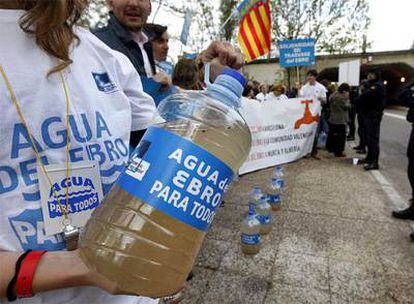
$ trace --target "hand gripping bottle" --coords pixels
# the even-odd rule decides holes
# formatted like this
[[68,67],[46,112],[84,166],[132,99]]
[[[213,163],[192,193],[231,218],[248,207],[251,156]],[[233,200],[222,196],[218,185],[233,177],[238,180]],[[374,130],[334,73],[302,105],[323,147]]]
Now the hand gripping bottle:
[[261,239],[260,234],[260,223],[255,214],[255,203],[249,203],[249,212],[247,217],[243,220],[241,230],[241,249],[243,253],[248,254],[255,254],[259,252]]
[[260,235],[264,235],[269,233],[271,229],[271,207],[267,201],[267,198],[264,196],[262,196],[259,203],[256,208],[256,214],[261,226],[260,227]]
[[129,164],[116,182],[102,204],[98,207],[85,227],[80,239],[80,256],[88,266],[116,284],[120,293],[141,295],[151,297],[159,297],[172,294],[183,285],[192,267],[205,235],[220,204],[223,194],[230,183],[234,172],[237,172],[248,155],[251,144],[251,135],[248,127],[238,111],[240,99],[245,81],[242,74],[227,68],[205,92],[186,92],[173,95],[164,100],[158,109],[165,122],[149,127],[137,148],[132,154]]

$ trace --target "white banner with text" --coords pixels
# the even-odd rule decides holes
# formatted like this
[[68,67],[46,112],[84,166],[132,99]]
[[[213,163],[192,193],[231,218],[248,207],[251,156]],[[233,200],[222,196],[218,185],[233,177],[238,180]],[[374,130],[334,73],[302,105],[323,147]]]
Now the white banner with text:
[[304,97],[306,98],[297,98],[280,101],[273,99],[269,99],[265,102],[244,98],[242,100],[242,106],[240,111],[249,126],[252,136],[252,147],[248,158],[239,170],[240,175],[246,173],[273,166],[290,162],[299,159],[311,152],[318,123],[321,109],[320,102]]

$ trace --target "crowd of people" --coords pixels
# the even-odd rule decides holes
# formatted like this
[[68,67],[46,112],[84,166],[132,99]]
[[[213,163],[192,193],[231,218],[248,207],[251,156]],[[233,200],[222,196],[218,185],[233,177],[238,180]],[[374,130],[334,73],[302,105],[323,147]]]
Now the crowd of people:
[[[303,86],[296,82],[294,87],[288,94],[289,98],[310,96],[320,101],[322,108],[321,118],[319,121],[311,156],[318,159],[317,154],[318,142],[322,142],[326,149],[337,157],[346,157],[345,146],[347,140],[354,141],[358,133],[359,144],[352,148],[358,153],[366,156],[358,160],[358,164],[364,165],[366,171],[379,170],[380,140],[380,131],[385,105],[385,92],[380,71],[376,70],[369,72],[366,79],[362,80],[359,87],[352,87],[346,83],[342,83],[339,87],[325,80],[320,82],[316,81],[318,74],[316,70],[310,70],[307,74],[307,82]],[[407,120],[413,126],[407,148],[408,166],[407,172],[412,192],[408,208],[391,212],[393,217],[406,220],[414,220],[414,82],[410,82],[403,90],[400,97],[403,103],[408,106]],[[251,80],[245,90],[244,96],[264,102],[274,97],[270,93],[282,87],[277,85],[270,87],[266,84],[260,84]],[[319,140],[322,132],[327,135],[326,144]],[[410,233],[410,237],[414,242],[414,233]]]
[[[351,87],[348,83],[343,83],[339,86],[326,80],[317,81],[318,75],[317,70],[308,70],[306,84],[296,83],[288,93],[282,84],[277,84],[270,86],[266,83],[260,83],[256,81],[249,81],[244,92],[244,96],[261,102],[276,101],[285,101],[289,98],[304,97],[311,97],[319,101],[322,107],[321,118],[318,125],[314,143],[310,156],[317,158],[318,142],[326,145],[326,149],[337,157],[346,157],[344,152],[346,140],[355,140],[355,119],[358,118],[358,134],[361,142],[354,149],[361,154],[367,154],[365,158],[360,160],[366,170],[379,169],[379,133],[381,120],[384,109],[384,89],[380,80],[380,75],[378,71],[369,72],[367,80],[362,81],[360,87]],[[321,141],[320,136],[326,139]]]

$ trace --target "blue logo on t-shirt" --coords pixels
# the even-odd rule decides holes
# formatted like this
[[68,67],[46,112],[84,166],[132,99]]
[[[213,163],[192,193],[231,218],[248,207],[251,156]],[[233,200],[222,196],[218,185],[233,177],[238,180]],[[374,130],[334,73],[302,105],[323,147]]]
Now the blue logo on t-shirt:
[[99,90],[103,92],[108,93],[114,92],[117,88],[116,83],[110,80],[108,73],[96,73],[92,72],[92,74],[98,89]]

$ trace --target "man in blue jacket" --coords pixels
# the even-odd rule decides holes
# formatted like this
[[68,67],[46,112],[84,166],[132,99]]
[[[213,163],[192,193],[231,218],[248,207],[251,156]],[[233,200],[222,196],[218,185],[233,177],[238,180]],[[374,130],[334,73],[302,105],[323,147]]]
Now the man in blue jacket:
[[153,54],[152,46],[149,40],[148,34],[142,30],[151,12],[151,4],[150,0],[137,1],[117,0],[108,0],[107,2],[110,9],[108,25],[104,28],[98,29],[92,31],[95,35],[111,48],[120,52],[127,56],[138,72],[140,76],[151,77],[155,75],[155,64]]

